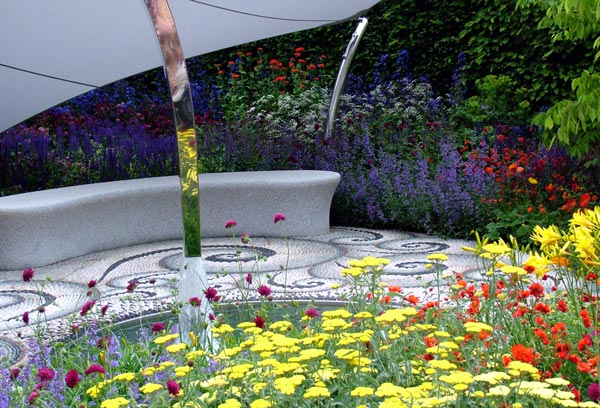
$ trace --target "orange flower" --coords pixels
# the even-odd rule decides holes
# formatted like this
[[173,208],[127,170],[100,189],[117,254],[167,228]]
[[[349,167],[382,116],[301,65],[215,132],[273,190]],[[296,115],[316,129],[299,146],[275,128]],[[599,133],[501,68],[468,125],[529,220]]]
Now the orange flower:
[[517,344],[511,347],[511,353],[514,360],[525,362],[533,365],[535,358],[535,351],[532,347],[527,347],[521,344]]
[[402,289],[401,288],[400,286],[391,285],[387,287],[389,292],[400,293]]
[[405,300],[408,302],[414,305],[416,305],[420,301],[419,297],[414,296],[414,295],[411,294],[407,296],[406,295]]
[[580,196],[580,207],[582,208],[586,208],[588,205],[591,199],[591,195],[589,193],[585,193]]

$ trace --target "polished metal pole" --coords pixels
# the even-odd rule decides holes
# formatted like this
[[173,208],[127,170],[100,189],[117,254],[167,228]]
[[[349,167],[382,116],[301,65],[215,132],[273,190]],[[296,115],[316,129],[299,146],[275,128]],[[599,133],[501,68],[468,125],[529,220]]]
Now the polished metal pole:
[[345,83],[350,64],[368,23],[367,17],[359,17],[359,23],[350,40],[343,55],[342,61],[336,80],[334,87],[330,104],[325,136],[326,139],[329,139],[333,130],[339,102],[340,95]]
[[[217,348],[209,328],[210,324],[209,315],[212,311],[210,303],[203,295],[208,286],[208,280],[201,256],[200,215],[198,172],[198,157],[191,90],[184,56],[174,19],[167,0],[144,0],[162,53],[166,75],[169,85],[178,146],[184,245],[183,252],[184,260],[180,270],[178,298],[182,306],[179,315],[179,328],[182,340],[189,344],[198,341],[204,346],[214,350]],[[199,306],[190,305],[190,299],[195,297],[203,300]],[[194,330],[198,335],[193,334]]]

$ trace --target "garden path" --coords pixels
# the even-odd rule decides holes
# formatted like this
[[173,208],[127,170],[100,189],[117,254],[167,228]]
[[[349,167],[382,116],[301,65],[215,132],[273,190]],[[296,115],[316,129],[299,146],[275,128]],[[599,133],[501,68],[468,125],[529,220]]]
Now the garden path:
[[[234,301],[243,299],[237,285],[251,272],[253,279],[248,293],[251,300],[259,296],[256,290],[260,284],[270,286],[274,299],[293,298],[299,300],[333,301],[342,299],[349,289],[349,281],[341,275],[341,269],[348,266],[348,260],[362,258],[369,255],[388,258],[392,262],[384,268],[383,280],[389,284],[401,286],[404,295],[414,294],[423,301],[437,299],[435,288],[429,289],[436,278],[434,270],[426,268],[428,254],[442,252],[449,256],[444,265],[445,273],[461,273],[476,280],[478,267],[474,255],[461,249],[463,245],[474,246],[474,242],[459,240],[447,240],[432,236],[391,230],[377,230],[333,226],[328,234],[299,238],[252,238],[250,243],[244,245],[239,237],[203,239],[202,254],[209,278],[209,284],[218,290],[224,301]],[[76,258],[35,269],[32,282],[23,282],[22,271],[0,271],[0,355],[12,362],[18,362],[25,354],[24,340],[32,336],[36,321],[43,321],[46,335],[54,338],[67,336],[72,326],[82,319],[80,315],[81,306],[90,299],[88,284],[92,279],[96,281],[92,296],[99,297],[98,305],[108,305],[107,315],[115,322],[166,310],[175,298],[173,293],[182,257],[182,241],[164,241],[115,249]],[[23,312],[29,312],[30,322],[27,326],[23,321]],[[128,287],[133,280],[137,287],[130,292]],[[40,306],[44,306],[44,314],[38,311]]]

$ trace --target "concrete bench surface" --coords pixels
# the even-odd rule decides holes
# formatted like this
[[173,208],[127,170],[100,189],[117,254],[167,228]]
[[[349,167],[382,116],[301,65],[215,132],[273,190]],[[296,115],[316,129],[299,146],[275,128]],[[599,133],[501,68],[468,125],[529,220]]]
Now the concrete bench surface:
[[[86,254],[131,245],[158,241],[183,239],[183,233],[179,176],[168,176],[75,186],[0,197],[0,270],[11,270],[44,265]],[[240,172],[203,174],[199,175],[201,232],[202,237],[222,237],[246,233],[256,237],[306,236],[323,234],[329,232],[329,216],[332,198],[341,177],[335,172],[306,170]],[[287,219],[284,225],[273,224],[274,213],[284,213]],[[225,222],[232,218],[238,223],[234,231],[225,229]]]

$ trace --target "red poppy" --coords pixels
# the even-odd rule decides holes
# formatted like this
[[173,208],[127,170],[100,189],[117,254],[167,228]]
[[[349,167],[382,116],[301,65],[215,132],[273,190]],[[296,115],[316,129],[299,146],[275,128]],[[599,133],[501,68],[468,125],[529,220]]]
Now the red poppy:
[[532,347],[527,347],[521,344],[517,344],[511,347],[511,352],[513,359],[531,364],[533,364],[535,359],[535,351]]

